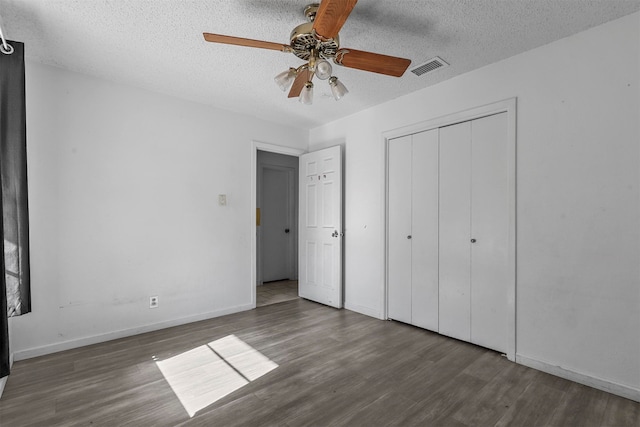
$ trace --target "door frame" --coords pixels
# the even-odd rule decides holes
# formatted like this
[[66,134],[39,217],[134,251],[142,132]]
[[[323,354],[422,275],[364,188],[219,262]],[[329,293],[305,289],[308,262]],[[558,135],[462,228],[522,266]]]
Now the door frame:
[[389,197],[388,190],[389,171],[388,160],[390,140],[396,138],[484,117],[500,113],[507,113],[507,154],[509,223],[508,260],[507,311],[508,315],[507,324],[508,331],[507,342],[507,358],[515,363],[516,353],[516,229],[516,118],[517,97],[511,98],[457,112],[383,132],[384,171],[385,175],[383,192],[385,196],[383,207],[384,228],[383,232],[384,250],[384,284],[382,298],[384,319],[388,318],[388,292],[389,288],[388,267],[388,219]]
[[250,176],[250,207],[248,220],[250,240],[250,285],[249,289],[251,298],[251,304],[252,308],[256,308],[257,268],[257,231],[256,227],[257,187],[257,154],[258,150],[298,157],[306,152],[305,150],[252,140],[251,143]]

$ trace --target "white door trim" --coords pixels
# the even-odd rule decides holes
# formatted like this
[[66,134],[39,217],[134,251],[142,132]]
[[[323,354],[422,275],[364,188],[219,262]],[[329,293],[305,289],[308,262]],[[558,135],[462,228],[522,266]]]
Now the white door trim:
[[288,147],[252,140],[251,144],[250,175],[250,209],[248,215],[248,220],[250,240],[250,267],[251,275],[250,279],[249,290],[251,297],[251,304],[252,308],[256,308],[257,266],[256,211],[257,204],[256,200],[257,194],[257,152],[258,150],[288,155],[298,157],[307,151],[304,150]]
[[383,132],[382,137],[385,175],[383,192],[385,196],[385,202],[382,207],[382,215],[385,225],[382,238],[384,243],[384,285],[382,297],[383,305],[381,309],[384,318],[388,318],[388,274],[387,270],[388,256],[388,220],[387,216],[388,208],[388,155],[389,141],[392,139],[470,120],[504,112],[507,112],[507,141],[508,151],[507,156],[509,181],[508,185],[509,201],[509,231],[508,254],[509,258],[508,275],[509,279],[507,301],[508,323],[507,352],[507,358],[514,362],[516,358],[516,112],[517,98],[508,99],[435,118]]

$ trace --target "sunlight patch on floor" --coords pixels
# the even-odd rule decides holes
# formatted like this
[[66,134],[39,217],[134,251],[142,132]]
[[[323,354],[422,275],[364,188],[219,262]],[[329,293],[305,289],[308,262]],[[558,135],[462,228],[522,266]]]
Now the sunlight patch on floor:
[[194,416],[198,411],[214,403],[225,396],[277,368],[277,364],[234,335],[230,335],[162,361],[155,362],[190,417]]

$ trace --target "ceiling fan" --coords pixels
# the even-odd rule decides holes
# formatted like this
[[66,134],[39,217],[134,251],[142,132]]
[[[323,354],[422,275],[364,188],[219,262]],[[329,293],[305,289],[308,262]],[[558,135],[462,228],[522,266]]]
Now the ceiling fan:
[[339,32],[358,0],[323,0],[322,2],[309,5],[303,10],[308,22],[299,25],[292,30],[290,37],[290,45],[209,33],[203,33],[205,41],[274,50],[291,53],[308,62],[296,68],[291,68],[277,75],[274,80],[284,92],[290,87],[288,98],[299,97],[300,103],[311,104],[313,100],[313,84],[312,80],[314,76],[321,80],[328,80],[335,100],[341,99],[349,91],[332,73],[332,66],[326,59],[333,59],[334,63],[347,67],[397,77],[402,76],[412,61],[407,59],[340,47]]

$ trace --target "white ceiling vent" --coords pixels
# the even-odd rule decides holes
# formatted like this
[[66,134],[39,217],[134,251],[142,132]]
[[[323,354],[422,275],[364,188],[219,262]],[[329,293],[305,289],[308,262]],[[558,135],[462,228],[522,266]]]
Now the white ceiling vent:
[[418,76],[420,76],[433,71],[440,68],[448,66],[449,64],[445,62],[445,61],[438,57],[434,57],[423,64],[416,67],[411,70],[411,72]]

